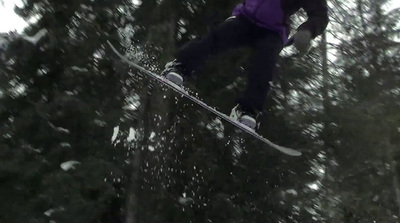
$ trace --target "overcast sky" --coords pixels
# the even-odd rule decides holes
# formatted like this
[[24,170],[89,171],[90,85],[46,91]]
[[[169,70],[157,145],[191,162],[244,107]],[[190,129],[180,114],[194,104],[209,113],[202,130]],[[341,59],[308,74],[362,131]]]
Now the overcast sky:
[[[11,30],[13,30],[22,31],[22,30],[27,24],[24,20],[18,17],[13,11],[14,5],[22,6],[22,1],[20,0],[8,0],[2,1],[0,0],[0,33],[3,32],[7,32]],[[400,7],[400,0],[392,0],[392,4],[391,8],[395,8]],[[137,1],[139,0],[131,0],[135,3],[139,2]]]
[[2,1],[0,0],[0,33],[3,32],[7,32],[11,30],[15,30],[22,31],[23,27],[27,26],[26,25],[26,22],[15,14],[13,10],[15,4],[16,4],[21,7],[21,0],[8,0]]

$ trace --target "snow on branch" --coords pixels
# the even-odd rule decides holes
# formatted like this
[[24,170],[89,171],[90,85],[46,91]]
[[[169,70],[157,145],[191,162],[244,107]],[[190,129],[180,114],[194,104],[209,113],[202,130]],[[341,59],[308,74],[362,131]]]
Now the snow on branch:
[[47,29],[41,29],[41,30],[37,32],[34,36],[30,37],[30,36],[21,35],[21,39],[22,38],[27,41],[33,44],[34,45],[35,45],[48,33]]

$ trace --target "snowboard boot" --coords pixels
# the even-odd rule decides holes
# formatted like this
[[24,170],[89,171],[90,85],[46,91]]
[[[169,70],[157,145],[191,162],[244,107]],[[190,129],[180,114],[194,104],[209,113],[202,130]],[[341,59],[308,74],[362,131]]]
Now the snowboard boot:
[[165,69],[164,70],[161,74],[163,76],[168,80],[179,86],[182,86],[183,82],[183,76],[180,70],[181,64],[175,60],[173,60],[165,65]]
[[253,114],[248,112],[242,111],[239,104],[233,108],[230,115],[231,118],[238,121],[251,129],[255,131],[257,126],[257,123],[255,117],[256,115]]

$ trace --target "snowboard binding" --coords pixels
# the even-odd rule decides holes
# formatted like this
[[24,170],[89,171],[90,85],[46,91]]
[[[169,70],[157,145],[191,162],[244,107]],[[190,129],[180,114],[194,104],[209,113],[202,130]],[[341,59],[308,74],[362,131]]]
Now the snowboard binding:
[[231,111],[230,118],[239,122],[254,131],[255,131],[257,127],[257,123],[255,118],[250,114],[248,114],[242,111],[239,104],[238,103]]
[[175,60],[173,60],[165,65],[165,69],[162,73],[162,77],[163,76],[168,80],[179,86],[182,86],[183,84],[183,75],[181,74],[179,66],[181,66],[181,64]]

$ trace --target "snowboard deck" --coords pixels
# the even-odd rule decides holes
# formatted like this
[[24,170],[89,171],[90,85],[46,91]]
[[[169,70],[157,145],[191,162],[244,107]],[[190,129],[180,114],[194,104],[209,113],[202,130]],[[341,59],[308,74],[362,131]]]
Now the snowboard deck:
[[124,62],[138,70],[144,73],[148,76],[165,86],[180,94],[196,104],[217,116],[236,127],[242,131],[246,133],[264,143],[270,147],[279,151],[287,155],[294,156],[301,156],[301,152],[296,150],[278,145],[274,143],[260,135],[252,129],[235,120],[231,118],[225,114],[209,106],[205,103],[190,94],[181,87],[168,80],[164,77],[160,75],[154,73],[129,60],[128,58],[124,56],[108,41],[106,41],[116,55]]

